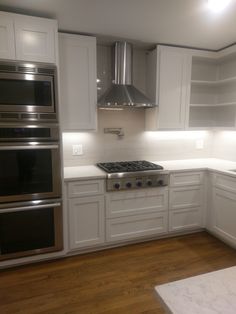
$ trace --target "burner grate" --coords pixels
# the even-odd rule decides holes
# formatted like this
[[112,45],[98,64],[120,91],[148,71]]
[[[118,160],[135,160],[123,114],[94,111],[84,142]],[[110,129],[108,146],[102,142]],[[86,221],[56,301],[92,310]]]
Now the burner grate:
[[142,171],[157,170],[163,170],[163,167],[147,161],[143,160],[139,161],[131,161],[117,162],[99,163],[96,165],[108,173],[115,173],[134,172]]

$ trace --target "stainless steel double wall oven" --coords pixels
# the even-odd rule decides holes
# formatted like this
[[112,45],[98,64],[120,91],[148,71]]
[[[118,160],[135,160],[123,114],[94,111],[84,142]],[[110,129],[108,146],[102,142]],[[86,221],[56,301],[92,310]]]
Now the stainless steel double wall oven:
[[62,217],[61,182],[60,145],[57,105],[57,82],[56,67],[48,64],[32,63],[0,62],[0,260],[15,258],[62,250],[63,246]]

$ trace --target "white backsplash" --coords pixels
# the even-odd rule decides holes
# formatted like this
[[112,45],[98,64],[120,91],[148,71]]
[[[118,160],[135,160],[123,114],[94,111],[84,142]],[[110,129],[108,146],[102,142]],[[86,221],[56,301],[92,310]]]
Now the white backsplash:
[[[212,156],[211,148],[213,133],[205,131],[197,131],[187,132],[183,131],[165,132],[144,132],[144,114],[143,109],[127,109],[123,111],[114,111],[98,110],[98,132],[63,133],[63,142],[64,166],[70,166],[85,165],[94,164],[98,162],[144,159],[151,161],[180,159],[191,158],[207,158]],[[110,134],[104,134],[103,128],[116,127],[123,128],[125,136],[120,140],[116,135]],[[79,156],[72,156],[72,144],[83,144],[83,155]],[[196,141],[203,138],[204,144],[204,149],[196,149]]]
[[236,161],[236,131],[222,131],[218,132],[215,132],[213,139],[212,148],[212,155],[216,158],[220,158],[229,160]]

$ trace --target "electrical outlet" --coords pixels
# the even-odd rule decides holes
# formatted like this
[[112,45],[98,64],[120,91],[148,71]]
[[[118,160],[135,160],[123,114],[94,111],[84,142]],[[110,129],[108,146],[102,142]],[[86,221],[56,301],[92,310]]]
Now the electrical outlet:
[[195,143],[196,149],[203,149],[204,147],[204,140],[202,139],[198,139],[198,141],[197,139]]
[[72,155],[74,156],[79,155],[83,155],[83,148],[82,144],[76,144],[72,145]]

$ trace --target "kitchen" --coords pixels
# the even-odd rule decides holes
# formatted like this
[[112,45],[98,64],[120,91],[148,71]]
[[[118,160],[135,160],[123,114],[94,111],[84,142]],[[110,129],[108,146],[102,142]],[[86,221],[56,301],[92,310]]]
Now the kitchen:
[[[0,2],[0,159],[1,190],[0,199],[0,253],[1,282],[0,312],[8,313],[164,313],[164,308],[171,313],[187,313],[186,309],[177,307],[186,302],[186,289],[196,277],[203,284],[203,288],[210,291],[207,273],[212,274],[215,286],[219,285],[217,270],[222,270],[227,281],[225,291],[220,288],[216,295],[203,295],[197,290],[196,299],[203,313],[217,312],[223,306],[221,313],[235,313],[235,303],[228,297],[235,294],[227,285],[235,285],[234,272],[236,239],[235,222],[236,194],[236,132],[236,95],[234,86],[236,81],[236,49],[233,29],[235,4],[232,0],[221,12],[210,11],[211,1],[180,1],[179,6],[173,1],[151,1],[150,8],[144,1],[137,4],[130,0],[125,3],[86,1],[57,1],[53,0],[32,2],[8,0]],[[175,285],[180,292],[176,302],[174,289]],[[147,19],[146,24],[136,23],[142,17]],[[187,306],[187,311],[196,305],[194,301]],[[219,298],[216,307],[212,306],[214,298]],[[181,291],[182,278],[187,280]],[[129,89],[132,83],[139,91]],[[232,308],[224,306],[225,298]],[[110,12],[116,12],[117,16],[111,16]]]

